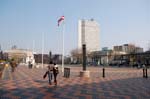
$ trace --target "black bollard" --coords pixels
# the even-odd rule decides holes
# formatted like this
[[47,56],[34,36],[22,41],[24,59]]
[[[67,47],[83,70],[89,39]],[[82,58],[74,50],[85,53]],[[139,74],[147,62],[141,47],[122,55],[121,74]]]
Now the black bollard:
[[145,71],[145,75],[146,73],[145,78],[148,78],[147,69],[146,67]]
[[145,68],[143,68],[143,78],[145,78]]
[[105,68],[103,68],[103,74],[102,76],[104,79],[105,75]]

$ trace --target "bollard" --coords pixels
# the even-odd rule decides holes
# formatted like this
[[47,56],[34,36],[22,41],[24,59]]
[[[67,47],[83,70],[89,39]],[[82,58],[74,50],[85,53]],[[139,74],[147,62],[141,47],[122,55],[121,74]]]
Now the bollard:
[[145,78],[145,68],[143,68],[143,78]]
[[103,74],[102,76],[104,79],[105,75],[105,68],[103,68]]
[[148,78],[147,69],[146,67],[145,71],[145,75],[146,73],[145,78]]

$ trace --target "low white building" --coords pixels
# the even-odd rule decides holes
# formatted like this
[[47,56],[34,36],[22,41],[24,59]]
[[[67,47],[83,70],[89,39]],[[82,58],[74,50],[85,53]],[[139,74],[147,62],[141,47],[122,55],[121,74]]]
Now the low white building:
[[8,58],[11,59],[15,59],[20,62],[28,64],[30,62],[33,64],[35,64],[34,54],[36,53],[31,50],[21,49],[12,49],[4,51],[4,52],[8,54]]

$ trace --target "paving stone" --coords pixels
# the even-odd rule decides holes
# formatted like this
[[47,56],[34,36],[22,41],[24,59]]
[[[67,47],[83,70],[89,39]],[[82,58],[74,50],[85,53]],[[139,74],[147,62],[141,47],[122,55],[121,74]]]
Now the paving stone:
[[[18,66],[15,72],[14,73],[10,73],[10,71],[6,70],[4,77],[6,77],[5,79],[1,79],[0,82],[0,99],[53,99],[150,99],[150,78],[144,79],[146,78],[142,78],[142,69],[128,68],[112,68],[114,67],[105,68],[106,72],[106,77],[102,79],[102,68],[100,67],[87,67],[88,69],[91,73],[91,77],[89,78],[83,78],[79,77],[79,73],[82,69],[82,67],[70,66],[71,69],[71,73],[70,78],[65,78],[63,77],[63,73],[60,72],[57,79],[58,79],[58,85],[56,86],[55,87],[54,82],[52,85],[48,85],[48,79],[43,79],[43,76],[46,70],[46,68],[43,69],[39,68],[29,69],[25,66]],[[148,70],[148,75],[150,75],[150,70]]]

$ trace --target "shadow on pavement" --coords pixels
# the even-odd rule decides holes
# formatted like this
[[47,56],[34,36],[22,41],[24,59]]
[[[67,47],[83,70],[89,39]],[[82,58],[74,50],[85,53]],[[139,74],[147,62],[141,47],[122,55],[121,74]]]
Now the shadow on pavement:
[[77,77],[76,77],[69,79],[58,80],[59,82],[57,87],[53,85],[49,86],[47,81],[43,80],[33,80],[33,82],[37,85],[33,86],[26,86],[27,88],[22,87],[10,88],[6,86],[6,83],[0,90],[0,99],[44,99],[42,98],[47,99],[150,99],[150,79],[138,78],[130,78],[126,79],[110,80],[109,82],[109,78],[99,78],[99,80],[91,81],[95,79],[89,78],[89,79]]

